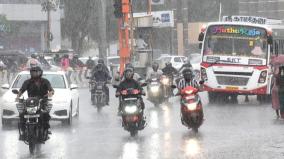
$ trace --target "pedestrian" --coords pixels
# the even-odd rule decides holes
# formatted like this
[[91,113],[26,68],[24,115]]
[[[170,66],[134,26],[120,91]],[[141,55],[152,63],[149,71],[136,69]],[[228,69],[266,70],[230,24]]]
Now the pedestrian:
[[273,78],[272,94],[272,108],[275,110],[277,118],[281,117],[280,116],[280,107],[279,94],[278,96],[279,91],[277,90],[279,90],[279,86],[277,80],[279,73],[279,67],[278,65],[274,67],[273,72],[274,77]]

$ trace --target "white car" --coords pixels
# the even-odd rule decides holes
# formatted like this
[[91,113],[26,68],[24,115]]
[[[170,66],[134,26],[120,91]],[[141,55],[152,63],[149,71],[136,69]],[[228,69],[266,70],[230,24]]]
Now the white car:
[[176,56],[164,55],[162,56],[155,60],[155,61],[159,63],[159,68],[161,68],[161,69],[165,67],[165,65],[167,62],[171,62],[173,67],[177,69],[180,69],[187,59],[185,56]]
[[[42,77],[49,80],[55,92],[54,96],[52,97],[52,101],[49,102],[52,104],[52,108],[50,114],[52,120],[57,120],[61,121],[65,124],[70,125],[72,124],[72,118],[79,115],[79,94],[77,89],[77,85],[73,84],[69,84],[64,72],[61,71],[57,72],[44,72]],[[24,81],[30,78],[30,74],[27,70],[19,73],[13,82],[11,86],[7,84],[2,85],[2,89],[6,89],[7,90],[3,95],[0,100],[1,104],[1,108],[2,126],[8,125],[11,121],[19,118],[19,114],[16,105],[15,99],[16,95],[12,93],[13,88],[19,90]],[[27,93],[26,91],[22,97],[27,98]]]
[[200,65],[202,60],[201,54],[199,53],[191,53],[188,58],[189,59],[191,64],[192,64],[192,67],[197,79],[199,79],[200,75],[200,71],[201,67]]

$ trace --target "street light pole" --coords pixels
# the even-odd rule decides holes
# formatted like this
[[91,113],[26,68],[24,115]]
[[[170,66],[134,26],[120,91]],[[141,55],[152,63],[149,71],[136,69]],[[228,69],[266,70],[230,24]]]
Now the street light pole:
[[51,26],[51,22],[50,24],[51,20],[50,11],[50,7],[47,7],[47,30],[46,37],[47,47],[47,51],[50,51],[50,40]]

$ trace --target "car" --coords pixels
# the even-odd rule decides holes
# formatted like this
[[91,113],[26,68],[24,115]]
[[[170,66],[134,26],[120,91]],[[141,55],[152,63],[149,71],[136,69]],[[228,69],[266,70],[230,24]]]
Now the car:
[[201,67],[200,65],[202,60],[202,57],[200,53],[191,53],[188,58],[190,61],[190,62],[192,65],[193,70],[197,80],[198,78],[199,80],[200,75],[200,71]]
[[110,71],[112,76],[117,72],[118,69],[119,71],[120,65],[120,56],[111,56],[107,57],[107,65]]
[[[50,103],[52,106],[50,113],[51,119],[61,121],[63,124],[70,125],[72,124],[72,118],[79,115],[79,94],[77,90],[78,86],[74,84],[69,84],[64,72],[59,71],[57,72],[43,72],[43,77],[49,80],[55,92]],[[11,92],[15,89],[19,90],[24,81],[30,78],[30,71],[23,71],[18,74],[14,80],[11,85],[7,84],[2,85],[2,89],[6,89],[7,90],[3,95],[0,100],[1,104],[1,110],[2,126],[8,125],[11,121],[19,119],[19,114],[16,105],[15,99],[16,95]],[[26,91],[22,97],[27,98],[27,93]]]
[[[86,66],[86,63],[89,58],[90,57],[80,57],[79,60],[81,60]],[[93,59],[96,63],[97,62],[99,58],[97,57],[92,57],[92,61]]]
[[167,62],[171,62],[173,67],[177,69],[180,69],[187,59],[185,56],[176,56],[168,55],[164,55],[155,60],[157,62],[158,62],[161,69],[165,67],[165,65]]

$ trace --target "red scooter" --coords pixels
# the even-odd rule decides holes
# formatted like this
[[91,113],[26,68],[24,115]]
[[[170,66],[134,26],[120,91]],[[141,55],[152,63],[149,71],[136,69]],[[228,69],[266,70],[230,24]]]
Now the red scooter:
[[181,123],[190,129],[191,127],[193,131],[197,133],[198,132],[198,128],[202,125],[204,118],[203,120],[204,115],[203,113],[203,109],[202,105],[201,100],[198,94],[199,90],[191,86],[188,86],[181,90],[180,89],[181,101]]

